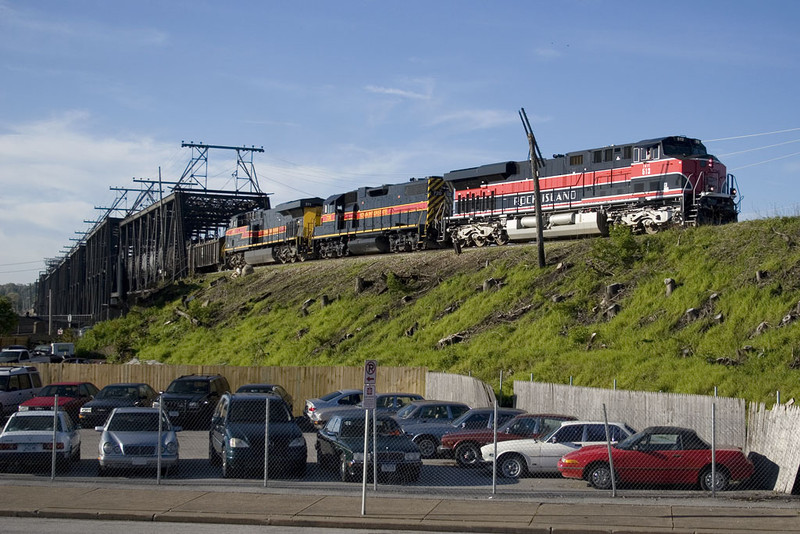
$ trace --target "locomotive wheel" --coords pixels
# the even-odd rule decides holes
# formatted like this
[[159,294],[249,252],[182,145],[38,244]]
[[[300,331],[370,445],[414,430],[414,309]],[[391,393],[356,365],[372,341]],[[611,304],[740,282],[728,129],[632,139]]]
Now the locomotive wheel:
[[487,241],[485,237],[479,234],[473,234],[471,237],[473,244],[477,247],[482,247],[486,245]]
[[508,243],[509,242],[509,238],[507,233],[503,231],[498,234],[495,235],[495,242],[499,245],[504,245]]
[[647,234],[654,234],[658,233],[659,229],[653,220],[649,219],[644,219],[642,222],[644,229]]

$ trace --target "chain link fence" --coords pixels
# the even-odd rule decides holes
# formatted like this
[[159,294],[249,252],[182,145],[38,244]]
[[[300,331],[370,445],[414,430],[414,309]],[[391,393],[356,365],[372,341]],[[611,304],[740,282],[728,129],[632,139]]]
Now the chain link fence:
[[[800,410],[792,406],[746,404],[740,399],[597,389],[515,381],[515,408],[500,406],[486,386],[465,387],[464,377],[454,377],[442,401],[430,387],[423,400],[412,394],[384,394],[370,411],[352,403],[361,399],[357,393],[344,404],[317,410],[313,423],[306,414],[296,415],[284,396],[266,392],[228,393],[203,401],[166,402],[142,399],[140,388],[125,384],[132,394],[93,416],[65,403],[65,395],[24,407],[8,416],[0,440],[0,477],[48,477],[53,480],[108,480],[128,484],[231,485],[336,492],[357,491],[366,487],[388,494],[406,493],[477,498],[499,495],[530,498],[584,493],[601,497],[682,495],[747,497],[797,493],[800,462]],[[447,378],[439,375],[431,383],[443,388]],[[457,400],[459,390],[472,391],[464,400]],[[205,415],[186,419],[188,411]]]

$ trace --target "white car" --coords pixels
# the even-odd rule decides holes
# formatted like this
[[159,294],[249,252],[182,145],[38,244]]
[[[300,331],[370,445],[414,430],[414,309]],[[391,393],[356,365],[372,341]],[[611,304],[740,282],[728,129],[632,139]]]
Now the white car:
[[72,463],[80,460],[80,433],[68,415],[63,411],[58,411],[56,418],[52,410],[15,412],[8,420],[0,436],[0,463],[4,471],[9,465],[17,464],[36,467],[48,471],[52,464],[54,441],[54,420],[57,421],[55,441],[56,467],[60,470],[67,470]]
[[[528,473],[559,473],[557,465],[560,458],[565,454],[578,449],[585,445],[606,443],[605,423],[594,421],[564,421],[561,426],[540,440],[532,439],[513,440],[497,443],[497,454],[496,467],[498,475],[509,478],[518,478]],[[611,441],[616,442],[635,433],[635,431],[623,423],[608,423]],[[485,465],[490,468],[494,459],[494,443],[481,447],[481,454]]]

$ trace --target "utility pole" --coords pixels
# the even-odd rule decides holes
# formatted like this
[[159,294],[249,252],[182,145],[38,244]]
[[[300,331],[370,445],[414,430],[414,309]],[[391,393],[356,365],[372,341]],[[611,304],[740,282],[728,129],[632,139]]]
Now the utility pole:
[[538,259],[538,264],[541,269],[545,266],[545,258],[543,236],[543,224],[541,200],[539,181],[539,167],[543,165],[543,159],[526,114],[524,108],[521,108],[519,114],[526,132],[528,138],[530,158],[532,178],[534,182],[535,204],[537,237]]

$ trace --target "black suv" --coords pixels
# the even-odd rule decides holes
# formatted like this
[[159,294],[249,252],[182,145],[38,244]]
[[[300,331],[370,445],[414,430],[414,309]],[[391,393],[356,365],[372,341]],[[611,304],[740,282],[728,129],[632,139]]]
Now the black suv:
[[152,405],[156,408],[163,401],[163,409],[168,415],[172,424],[186,428],[209,429],[211,424],[211,417],[222,395],[230,391],[229,383],[226,378],[221,375],[185,375],[173,380],[168,387]]

